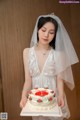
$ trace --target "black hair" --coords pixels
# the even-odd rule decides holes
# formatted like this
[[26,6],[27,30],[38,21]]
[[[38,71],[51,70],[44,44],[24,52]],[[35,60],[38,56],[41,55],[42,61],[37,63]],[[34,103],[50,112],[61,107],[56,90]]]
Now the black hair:
[[[52,48],[53,46],[53,49],[55,49],[55,45],[56,37],[56,33],[58,28],[58,24],[56,20],[50,17],[41,17],[38,22],[38,27],[37,25],[38,30],[45,24],[48,22],[50,22],[54,24],[55,28],[55,35],[53,39],[49,44]],[[37,32],[37,39],[39,42],[38,34]]]

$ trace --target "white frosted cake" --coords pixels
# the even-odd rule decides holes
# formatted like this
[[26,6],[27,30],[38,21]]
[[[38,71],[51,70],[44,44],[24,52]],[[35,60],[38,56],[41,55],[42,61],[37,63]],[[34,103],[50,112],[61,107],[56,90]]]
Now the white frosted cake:
[[49,109],[49,111],[53,109],[54,106],[56,101],[55,96],[55,94],[53,90],[46,88],[37,88],[30,90],[30,91],[28,95],[28,99],[29,109],[33,111],[38,111],[36,110],[41,111],[48,111]]

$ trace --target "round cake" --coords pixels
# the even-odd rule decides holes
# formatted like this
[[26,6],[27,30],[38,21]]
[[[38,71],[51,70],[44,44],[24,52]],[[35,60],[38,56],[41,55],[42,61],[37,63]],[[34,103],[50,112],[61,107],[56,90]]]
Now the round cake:
[[28,101],[29,107],[32,111],[36,111],[36,110],[40,111],[44,111],[47,110],[45,111],[53,109],[54,106],[56,101],[55,96],[55,94],[53,90],[46,88],[37,88],[30,90],[28,96]]

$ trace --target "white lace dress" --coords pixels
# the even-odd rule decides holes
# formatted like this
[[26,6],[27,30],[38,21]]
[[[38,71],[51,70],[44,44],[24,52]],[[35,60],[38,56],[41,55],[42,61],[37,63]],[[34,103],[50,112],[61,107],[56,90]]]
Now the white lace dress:
[[[52,48],[50,51],[45,62],[45,63],[41,72],[40,71],[38,63],[38,61],[35,50],[35,47],[33,47],[29,49],[29,56],[28,60],[29,64],[29,71],[32,78],[32,88],[39,87],[47,87],[53,90],[57,93],[56,84],[56,76],[54,76],[55,68],[55,52]],[[62,109],[63,115],[64,116],[63,118],[59,118],[55,117],[57,118],[51,117],[44,117],[38,116],[40,117],[32,117],[33,120],[63,120],[64,117],[67,118],[71,117],[70,116],[69,110],[67,105],[66,96],[65,99],[65,105]],[[40,57],[39,59],[41,59]]]

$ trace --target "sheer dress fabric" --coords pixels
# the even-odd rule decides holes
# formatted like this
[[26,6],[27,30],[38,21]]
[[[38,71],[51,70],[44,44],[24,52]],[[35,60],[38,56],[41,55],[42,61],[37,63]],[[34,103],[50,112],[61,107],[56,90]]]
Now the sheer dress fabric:
[[[32,88],[39,87],[47,87],[55,91],[56,95],[58,95],[57,89],[56,86],[56,82],[55,67],[55,54],[56,54],[55,50],[51,49],[47,57],[44,65],[42,71],[40,71],[38,63],[36,54],[35,49],[35,47],[31,47],[29,50],[29,56],[28,61],[29,67],[29,71],[32,78]],[[68,107],[66,99],[66,95],[65,97],[65,105],[62,109],[63,117],[63,118],[61,118],[47,117],[40,117],[42,116],[37,117],[33,117],[32,116],[33,120],[59,120],[57,119],[61,120],[59,119],[64,120],[62,119],[65,118],[69,118],[70,117],[70,113]]]

